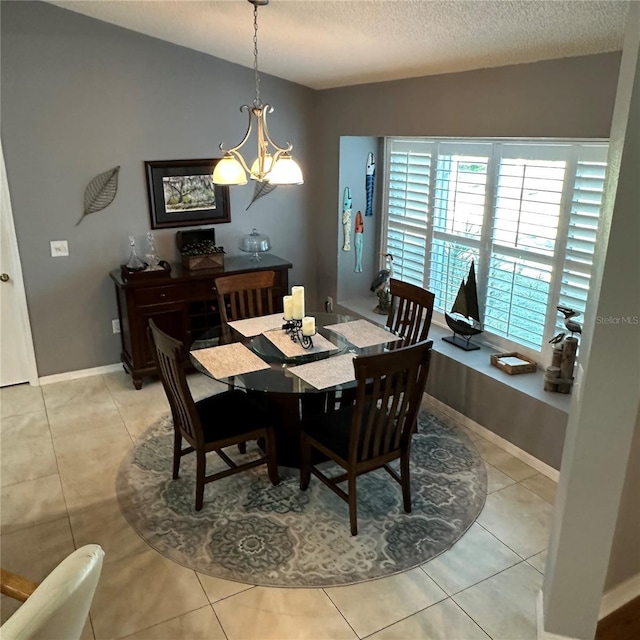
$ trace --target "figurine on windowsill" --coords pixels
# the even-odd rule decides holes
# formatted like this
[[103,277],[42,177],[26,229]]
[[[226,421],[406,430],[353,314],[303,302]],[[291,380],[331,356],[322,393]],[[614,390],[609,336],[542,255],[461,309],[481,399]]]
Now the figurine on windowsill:
[[566,338],[566,332],[560,332],[548,342],[554,345],[551,365],[545,369],[544,390],[566,394],[570,393],[574,383],[574,372],[578,341],[574,334],[582,334],[582,325],[574,319],[581,312],[558,304],[557,309],[564,317],[564,325],[571,335]]
[[379,289],[376,293],[378,300],[378,305],[374,308],[374,312],[382,315],[388,315],[391,304],[391,297],[389,289]]
[[381,315],[387,315],[391,304],[391,297],[389,289],[389,281],[393,276],[393,255],[389,253],[382,254],[386,260],[386,266],[378,272],[371,284],[370,291],[375,292],[378,299],[378,304],[372,311]]

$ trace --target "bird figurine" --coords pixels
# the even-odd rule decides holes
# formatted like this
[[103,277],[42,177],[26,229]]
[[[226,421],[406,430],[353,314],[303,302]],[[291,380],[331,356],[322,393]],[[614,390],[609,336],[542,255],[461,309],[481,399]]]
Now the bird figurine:
[[551,339],[549,340],[549,344],[556,344],[561,343],[564,338],[566,334],[566,332],[560,332],[555,336]]
[[556,307],[564,316],[564,324],[567,329],[571,334],[571,338],[576,333],[581,334],[582,330],[582,325],[578,322],[572,319],[576,316],[580,315],[580,312],[564,306],[560,305]]
[[370,292],[376,292],[385,288],[393,274],[393,255],[389,253],[381,253],[380,255],[384,256],[386,260],[386,267],[380,270],[372,281],[370,288]]

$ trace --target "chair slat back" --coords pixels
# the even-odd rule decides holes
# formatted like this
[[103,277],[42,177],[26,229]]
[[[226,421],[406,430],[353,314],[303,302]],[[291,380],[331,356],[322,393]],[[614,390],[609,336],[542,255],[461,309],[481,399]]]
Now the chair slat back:
[[378,355],[359,357],[354,360],[355,375],[358,384],[350,438],[349,462],[355,464],[381,457],[398,450],[411,437],[427,379],[433,341],[423,342],[397,349]]
[[406,339],[404,344],[413,344],[426,340],[428,335],[433,313],[435,294],[423,288],[392,278],[389,283],[391,298],[390,308],[386,326],[394,333]]
[[[274,313],[273,288],[275,277],[275,271],[260,271],[219,277],[215,279],[215,285],[217,292],[219,310],[223,324],[233,320],[237,320],[270,314]],[[227,302],[230,308],[228,313]]]
[[185,438],[193,445],[202,443],[204,438],[200,421],[191,392],[188,386],[185,373],[185,365],[188,360],[182,342],[173,338],[159,329],[153,320],[149,320],[148,334],[154,358],[172,413],[174,428],[179,429]]

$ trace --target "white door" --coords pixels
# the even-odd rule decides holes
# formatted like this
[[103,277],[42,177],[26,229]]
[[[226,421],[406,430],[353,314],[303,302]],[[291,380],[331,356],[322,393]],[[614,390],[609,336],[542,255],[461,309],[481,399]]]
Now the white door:
[[37,374],[23,281],[12,212],[2,145],[0,140],[0,387],[27,382],[37,385]]

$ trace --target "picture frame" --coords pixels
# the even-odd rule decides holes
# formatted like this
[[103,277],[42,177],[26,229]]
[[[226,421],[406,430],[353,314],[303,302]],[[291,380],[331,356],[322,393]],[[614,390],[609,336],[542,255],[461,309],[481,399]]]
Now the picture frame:
[[206,225],[230,222],[229,187],[213,184],[210,178],[219,159],[208,159],[145,161],[145,167],[151,224],[152,229]]

